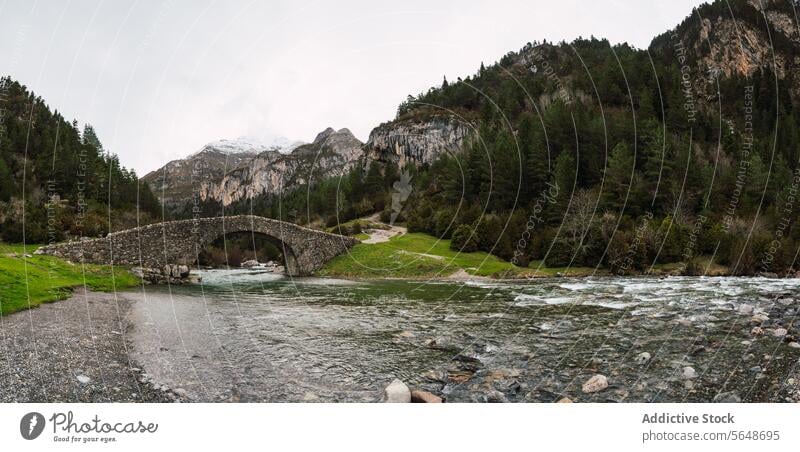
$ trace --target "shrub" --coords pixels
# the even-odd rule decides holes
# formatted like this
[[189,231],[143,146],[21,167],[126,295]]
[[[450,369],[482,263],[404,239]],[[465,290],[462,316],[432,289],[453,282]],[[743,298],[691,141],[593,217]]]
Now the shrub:
[[425,202],[416,209],[411,212],[408,217],[407,225],[409,232],[431,232],[433,228],[431,222],[432,214],[432,210],[429,204]]
[[474,252],[478,250],[478,245],[473,228],[466,224],[462,224],[456,227],[452,235],[452,240],[450,244],[451,249],[463,252]]
[[339,218],[335,215],[331,215],[326,219],[325,226],[329,228],[332,227],[336,226],[339,222]]
[[676,262],[682,260],[685,246],[686,234],[683,227],[676,223],[672,222],[670,218],[665,218],[660,225],[658,233],[659,242],[661,243],[661,251],[658,257],[658,263],[664,263]]
[[499,239],[503,226],[502,220],[496,215],[490,214],[482,217],[475,227],[479,249],[489,252],[492,252]]
[[549,254],[545,258],[545,264],[549,267],[564,267],[570,264],[570,262],[573,257],[573,250],[571,245],[563,237],[559,237],[552,245]]
[[454,221],[454,212],[452,208],[445,208],[436,212],[434,216],[434,232],[437,237],[445,239],[450,238],[452,231],[452,225]]
[[683,274],[686,276],[702,276],[704,272],[701,264],[696,257],[691,257],[686,263],[683,270]]

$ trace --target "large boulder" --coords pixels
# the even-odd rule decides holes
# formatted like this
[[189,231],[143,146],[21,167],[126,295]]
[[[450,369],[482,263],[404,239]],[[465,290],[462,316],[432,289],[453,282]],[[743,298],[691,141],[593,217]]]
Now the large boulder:
[[385,389],[385,402],[390,403],[411,403],[411,392],[407,385],[398,379],[394,379]]
[[442,398],[434,394],[427,391],[421,390],[415,390],[410,392],[410,398],[411,402],[416,403],[442,403]]
[[597,374],[593,376],[582,385],[582,391],[585,393],[593,393],[601,391],[608,388],[608,382],[607,377],[601,374]]

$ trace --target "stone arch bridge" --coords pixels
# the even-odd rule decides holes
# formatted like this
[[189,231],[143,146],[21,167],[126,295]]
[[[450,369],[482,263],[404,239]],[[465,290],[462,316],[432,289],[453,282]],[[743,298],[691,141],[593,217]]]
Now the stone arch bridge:
[[359,241],[353,238],[310,229],[287,222],[250,215],[204,218],[163,222],[108,234],[107,237],[54,244],[41,247],[35,253],[53,255],[76,262],[123,265],[162,270],[168,278],[177,266],[190,266],[195,262],[200,251],[223,235],[240,232],[256,233],[270,238],[281,250],[285,259],[287,273],[294,276],[310,275],[334,257],[344,252]]

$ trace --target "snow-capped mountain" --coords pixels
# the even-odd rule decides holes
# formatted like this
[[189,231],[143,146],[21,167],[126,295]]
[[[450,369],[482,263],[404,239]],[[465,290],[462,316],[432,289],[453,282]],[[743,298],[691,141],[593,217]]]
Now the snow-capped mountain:
[[205,201],[215,201],[225,205],[264,194],[278,194],[313,180],[318,180],[343,174],[355,165],[362,154],[362,144],[346,127],[337,131],[329,127],[318,134],[312,143],[297,146],[289,152],[264,151],[236,169],[226,173],[223,178],[203,183],[200,192],[200,198]]
[[201,187],[208,183],[220,181],[226,173],[243,165],[258,155],[265,152],[288,153],[304,143],[281,137],[274,138],[266,141],[251,137],[241,137],[233,140],[223,139],[211,142],[185,158],[171,161],[162,167],[145,175],[142,179],[149,183],[155,195],[168,207],[183,205],[188,201],[199,195]]
[[264,140],[248,137],[210,142],[194,153],[183,159],[171,161],[163,167],[144,176],[143,180],[149,183],[154,193],[169,209],[182,209],[193,199],[219,202],[224,205],[261,194],[269,194],[288,189],[293,185],[305,183],[310,177],[316,178],[337,175],[352,167],[361,155],[362,143],[347,129],[336,130],[329,128],[317,135],[312,144],[294,141],[281,137]]
[[252,137],[240,137],[232,140],[226,139],[222,139],[208,143],[199,150],[187,157],[189,159],[203,152],[215,152],[227,155],[242,154],[257,154],[268,151],[277,151],[283,153],[288,153],[304,143],[300,141],[294,141],[284,137],[276,137],[265,141]]

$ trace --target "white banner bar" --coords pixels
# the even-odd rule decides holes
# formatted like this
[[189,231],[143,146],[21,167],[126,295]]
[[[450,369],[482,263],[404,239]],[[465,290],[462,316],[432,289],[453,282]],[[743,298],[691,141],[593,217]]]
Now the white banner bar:
[[541,450],[542,445],[593,450],[714,450],[737,451],[772,445],[789,450],[797,447],[800,409],[796,404],[522,404],[511,405],[443,404],[373,404],[72,404],[12,404],[0,406],[0,438],[4,451],[100,450],[131,451],[197,448],[201,450],[345,450],[386,451],[431,450],[435,447],[458,450]]

